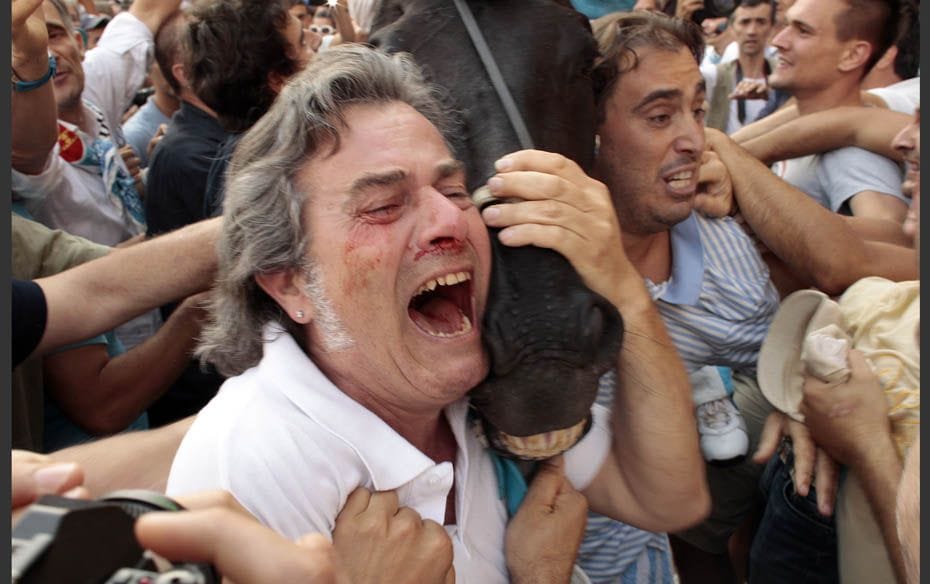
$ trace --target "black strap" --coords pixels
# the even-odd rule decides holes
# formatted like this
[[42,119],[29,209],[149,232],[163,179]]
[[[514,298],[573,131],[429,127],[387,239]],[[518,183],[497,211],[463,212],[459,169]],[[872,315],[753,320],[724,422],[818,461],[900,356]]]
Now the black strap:
[[475,48],[488,74],[520,143],[522,149],[533,149],[534,147],[532,139],[522,117],[478,26],[470,10],[464,0],[453,0]]
[[[738,109],[737,112],[740,125],[745,124],[746,111],[745,100],[743,99],[737,99],[737,105]],[[740,63],[737,60],[736,65],[736,86],[742,81],[743,77]],[[764,62],[764,74],[766,78],[771,74],[771,68],[767,58]]]

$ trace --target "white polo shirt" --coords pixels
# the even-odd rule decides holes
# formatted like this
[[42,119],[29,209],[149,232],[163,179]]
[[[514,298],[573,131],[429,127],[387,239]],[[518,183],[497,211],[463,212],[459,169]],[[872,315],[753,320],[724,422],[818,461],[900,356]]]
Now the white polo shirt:
[[[455,476],[457,525],[446,527],[453,541],[457,582],[487,583],[509,581],[503,552],[507,516],[491,460],[467,424],[467,399],[449,405],[444,411],[458,445],[455,465],[433,462],[374,414],[342,392],[325,377],[291,337],[274,325],[265,330],[266,341],[263,359],[257,366],[225,382],[217,396],[201,411],[179,448],[168,479],[167,494],[174,495],[216,488],[228,490],[261,521],[291,539],[309,532],[332,533],[337,515],[351,492],[360,486],[379,491],[398,489],[399,504],[413,508],[424,518],[443,524],[447,497]],[[595,404],[593,428],[583,440],[566,454],[566,473],[576,488],[584,489],[594,478],[610,449],[609,410]]]

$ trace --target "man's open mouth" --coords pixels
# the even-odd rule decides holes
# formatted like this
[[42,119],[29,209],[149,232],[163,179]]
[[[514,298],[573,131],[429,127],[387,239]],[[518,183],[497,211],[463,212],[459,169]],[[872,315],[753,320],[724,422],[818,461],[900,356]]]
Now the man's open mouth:
[[408,313],[412,321],[423,331],[431,336],[444,338],[460,336],[468,333],[473,329],[472,320],[474,316],[472,310],[472,278],[470,273],[461,271],[447,274],[424,283],[413,297],[408,306]]

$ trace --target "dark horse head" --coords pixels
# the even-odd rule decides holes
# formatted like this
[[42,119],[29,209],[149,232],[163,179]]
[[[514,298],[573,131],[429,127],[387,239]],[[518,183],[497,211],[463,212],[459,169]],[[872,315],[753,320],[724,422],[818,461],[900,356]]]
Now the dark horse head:
[[[485,381],[471,392],[471,402],[479,414],[489,443],[507,455],[527,459],[547,458],[568,448],[585,433],[600,375],[615,365],[623,326],[613,305],[586,288],[570,263],[555,251],[533,247],[509,248],[499,243],[496,229],[491,229],[493,272],[482,337],[491,357],[491,370]],[[548,0],[470,0],[469,5],[523,118],[536,148],[564,154],[589,171],[594,157],[595,112],[593,86],[589,75],[597,49],[587,20],[565,3]],[[371,43],[391,52],[410,52],[431,81],[446,89],[460,126],[450,139],[455,155],[466,164],[468,188],[473,192],[493,175],[495,160],[522,147],[452,0],[383,0],[372,29]]]

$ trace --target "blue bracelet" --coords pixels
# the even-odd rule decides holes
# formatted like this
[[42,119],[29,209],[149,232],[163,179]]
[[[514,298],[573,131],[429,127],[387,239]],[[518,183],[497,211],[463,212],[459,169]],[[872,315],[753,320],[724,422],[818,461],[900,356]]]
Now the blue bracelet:
[[32,81],[23,81],[18,79],[14,72],[12,76],[12,83],[13,91],[18,92],[28,92],[36,89],[47,83],[51,78],[55,76],[57,68],[55,57],[49,53],[49,68],[45,75],[39,79]]

